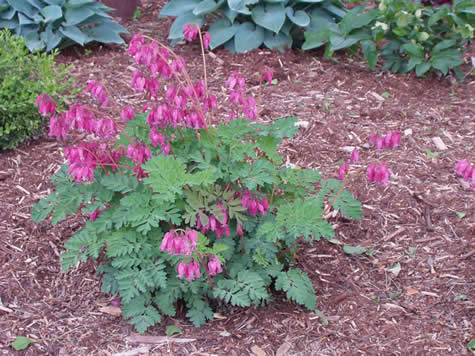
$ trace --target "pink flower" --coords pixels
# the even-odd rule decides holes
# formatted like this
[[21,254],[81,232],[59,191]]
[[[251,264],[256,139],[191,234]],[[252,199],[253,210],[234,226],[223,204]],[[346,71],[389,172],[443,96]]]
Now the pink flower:
[[209,49],[210,41],[210,34],[211,33],[207,32],[203,35],[203,44],[205,49],[207,50]]
[[91,221],[95,221],[107,208],[108,207],[103,207],[101,210],[97,209],[93,212],[89,214],[88,213],[88,217]]
[[264,68],[263,75],[264,79],[268,81],[269,87],[272,83],[272,81],[274,74],[273,70],[270,67],[266,66]]
[[350,158],[350,163],[358,163],[359,161],[359,153],[357,149],[355,148],[352,152]]
[[43,116],[47,116],[47,114],[55,115],[56,104],[50,96],[46,94],[42,94],[37,97],[37,98],[34,105],[38,107],[39,107],[39,113]]
[[124,108],[121,113],[122,122],[124,122],[124,123],[135,118],[135,114],[132,107],[130,106],[128,106]]
[[370,142],[373,146],[374,145],[376,144],[376,140],[377,136],[375,133],[372,133],[370,137]]
[[183,30],[183,34],[186,40],[191,42],[192,41],[195,39],[198,33],[199,28],[198,27],[196,24],[190,23],[192,24],[185,24]]
[[243,227],[241,223],[237,223],[236,231],[236,235],[241,236],[241,238],[244,234],[243,231]]
[[383,163],[376,169],[375,176],[375,182],[378,184],[387,185],[390,174],[389,169],[388,171],[387,165]]
[[153,128],[150,131],[149,138],[152,143],[153,147],[157,147],[157,146],[159,143],[161,147],[164,143],[164,139],[163,134],[158,132]]
[[396,131],[392,136],[391,141],[391,148],[396,148],[400,143],[401,133],[400,131]]
[[379,151],[380,150],[383,148],[384,144],[384,138],[380,137],[376,137],[376,147]]
[[349,169],[349,165],[345,163],[339,166],[339,178],[337,178],[341,181],[345,180],[344,179],[345,174],[348,173]]
[[373,162],[368,166],[367,171],[368,180],[371,182],[375,180],[375,172],[376,164]]
[[470,162],[466,160],[459,160],[456,165],[455,172],[457,174],[461,176],[464,176],[467,170],[470,170],[470,166],[471,166]]
[[209,273],[211,276],[217,275],[215,274],[220,273],[222,272],[222,267],[219,259],[214,256],[213,256],[208,263],[208,267]]
[[181,279],[187,275],[188,275],[188,271],[189,267],[185,263],[180,262],[177,266],[178,278]]
[[254,98],[252,97],[246,99],[243,105],[243,109],[244,113],[248,119],[253,120],[255,120],[257,117],[257,111],[256,102]]
[[54,115],[53,114],[50,118],[49,127],[49,134],[47,134],[51,137],[56,137],[59,141],[59,139],[66,140],[68,128],[68,126],[63,114],[61,118],[59,118]]
[[102,108],[106,108],[109,101],[107,97],[104,89],[100,83],[94,80],[90,80],[87,85],[85,91],[91,93],[91,96],[95,99],[101,104]]

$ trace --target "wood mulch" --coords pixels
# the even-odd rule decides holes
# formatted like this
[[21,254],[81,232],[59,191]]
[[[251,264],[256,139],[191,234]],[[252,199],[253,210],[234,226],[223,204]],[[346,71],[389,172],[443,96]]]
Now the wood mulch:
[[[361,167],[373,161],[385,161],[391,172],[390,184],[383,187],[368,183],[364,176],[357,177],[348,188],[363,203],[363,220],[351,221],[336,215],[330,219],[336,230],[336,240],[301,246],[296,264],[308,273],[317,293],[317,313],[287,302],[277,293],[270,305],[260,308],[229,308],[216,311],[215,319],[197,330],[182,314],[165,320],[139,337],[111,303],[114,297],[100,292],[100,278],[94,273],[98,262],[88,261],[64,275],[59,264],[65,241],[84,224],[84,217],[76,215],[54,226],[47,222],[33,223],[30,218],[31,205],[52,190],[49,180],[63,161],[62,145],[45,137],[0,154],[0,354],[39,355],[354,355],[469,355],[466,345],[474,336],[475,192],[453,173],[456,162],[463,158],[475,163],[474,77],[468,64],[463,68],[468,75],[461,85],[433,75],[421,80],[415,76],[372,72],[358,58],[346,54],[337,56],[338,63],[323,59],[320,52],[289,51],[285,53],[258,50],[239,55],[218,50],[207,55],[209,86],[223,100],[225,79],[232,70],[239,70],[247,79],[249,95],[260,92],[257,73],[264,64],[274,68],[278,84],[263,89],[260,121],[283,116],[297,116],[302,124],[295,139],[284,142],[280,150],[287,162],[303,167],[319,169],[324,177],[337,177],[337,166],[349,158],[352,147],[360,149]],[[78,86],[92,78],[106,84],[117,103],[142,108],[145,102],[127,88],[134,63],[119,45],[68,49],[58,58],[58,62],[73,64]],[[143,1],[141,20],[125,23],[131,33],[142,32],[165,43],[171,19],[156,17],[161,7],[159,2]],[[376,150],[368,144],[371,133],[385,134],[389,130],[403,132],[401,146],[393,150]],[[176,45],[176,52],[185,58],[190,72],[198,79],[201,74],[201,55],[196,44]],[[9,345],[19,335],[39,340],[24,351],[16,352]],[[368,254],[348,255],[343,252],[342,244],[368,247]],[[177,325],[184,333],[172,339],[164,337],[166,325]]]

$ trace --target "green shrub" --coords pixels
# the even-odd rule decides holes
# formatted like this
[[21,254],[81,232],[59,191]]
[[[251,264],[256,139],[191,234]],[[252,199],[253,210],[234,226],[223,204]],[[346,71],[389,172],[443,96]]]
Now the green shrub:
[[69,67],[55,65],[54,58],[57,53],[53,52],[49,55],[29,52],[21,38],[13,37],[8,30],[2,30],[0,34],[0,149],[10,149],[15,147],[32,135],[42,131],[44,120],[38,113],[34,105],[38,95],[42,93],[48,93],[60,98],[60,103],[65,100],[64,93],[70,89],[73,79],[68,79]]
[[380,42],[384,43],[381,48],[380,55],[384,63],[382,69],[389,69],[395,73],[406,73],[414,70],[419,77],[431,70],[437,70],[446,75],[449,69],[453,69],[462,80],[464,76],[459,67],[463,62],[461,56],[466,44],[473,39],[473,28],[475,8],[472,2],[464,0],[455,0],[452,6],[445,5],[438,8],[424,7],[420,3],[407,0],[400,1],[390,0],[383,0],[377,8],[365,12],[365,6],[357,7],[348,12],[339,24],[328,23],[325,30],[317,32],[307,32],[303,49],[311,49],[326,45],[326,52],[329,56],[334,51],[346,48],[356,48],[361,45],[364,55],[370,67],[374,68],[377,62],[378,54],[376,47]]
[[0,28],[8,28],[15,34],[24,38],[30,51],[41,50],[50,51],[55,48],[63,48],[75,44],[83,45],[95,41],[105,43],[124,43],[118,33],[127,33],[126,29],[113,21],[107,13],[111,8],[92,0],[0,0]]
[[173,44],[183,39],[183,28],[185,24],[194,23],[201,27],[205,22],[210,22],[209,32],[211,37],[210,48],[213,49],[222,45],[233,52],[244,52],[263,46],[271,49],[275,48],[282,51],[293,46],[299,47],[303,39],[303,30],[316,31],[321,27],[321,18],[332,23],[346,15],[342,3],[338,0],[274,0],[270,1],[256,0],[171,0],[163,8],[159,16],[177,16],[170,30],[168,37]]

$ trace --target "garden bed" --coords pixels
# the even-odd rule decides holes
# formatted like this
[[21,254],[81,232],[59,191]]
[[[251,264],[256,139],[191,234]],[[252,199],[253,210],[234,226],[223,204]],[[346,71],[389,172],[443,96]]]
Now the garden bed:
[[[32,223],[30,216],[32,205],[52,189],[49,179],[63,162],[62,145],[45,137],[0,154],[0,354],[12,354],[11,343],[19,334],[39,341],[18,355],[107,355],[130,350],[149,350],[150,354],[203,355],[291,355],[418,354],[457,355],[469,354],[466,345],[473,337],[475,229],[474,190],[454,174],[455,163],[462,158],[475,163],[473,147],[475,139],[474,79],[469,73],[462,84],[430,74],[425,80],[414,76],[372,72],[357,57],[337,54],[338,63],[322,59],[320,52],[289,51],[285,53],[258,50],[239,55],[219,50],[207,56],[209,85],[218,97],[224,98],[223,84],[231,70],[237,70],[248,80],[248,94],[258,94],[259,82],[256,73],[264,64],[274,68],[277,84],[264,89],[259,121],[265,122],[283,116],[297,116],[302,125],[295,139],[284,141],[280,151],[287,162],[302,167],[319,169],[324,177],[338,177],[338,165],[349,158],[349,146],[359,148],[361,166],[377,159],[386,161],[392,175],[386,187],[370,184],[364,176],[351,183],[349,189],[363,205],[363,219],[359,221],[346,220],[337,214],[330,220],[337,230],[335,240],[306,245],[298,251],[296,264],[308,273],[317,294],[318,314],[286,302],[281,294],[274,294],[274,302],[263,308],[227,308],[216,310],[215,320],[196,330],[184,316],[184,310],[175,318],[165,317],[162,325],[150,328],[145,335],[156,337],[139,343],[132,326],[121,318],[119,309],[111,306],[112,296],[100,292],[100,278],[95,275],[96,262],[88,262],[63,275],[59,262],[65,241],[84,224],[84,216],[74,216],[53,227],[48,222]],[[127,89],[134,63],[119,45],[68,49],[56,60],[74,64],[73,74],[81,86],[93,78],[113,89],[111,94],[119,104],[130,104],[139,110],[145,102]],[[171,19],[156,19],[161,5],[143,1],[140,20],[125,23],[131,33],[142,32],[165,43]],[[403,131],[400,147],[379,152],[369,145],[370,134]],[[197,79],[201,72],[201,55],[197,44],[178,44],[175,49],[186,61],[190,71]],[[183,332],[176,341],[164,340],[166,325],[177,325]],[[348,255],[343,252],[342,244],[368,247],[368,254]],[[445,143],[446,149],[437,146],[437,137]]]

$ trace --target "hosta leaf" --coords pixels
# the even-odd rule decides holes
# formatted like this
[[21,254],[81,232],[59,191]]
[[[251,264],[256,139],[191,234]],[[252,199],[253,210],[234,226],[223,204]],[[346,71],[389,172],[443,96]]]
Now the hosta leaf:
[[234,23],[234,21],[239,14],[238,12],[231,9],[227,6],[225,6],[223,10],[223,13],[226,18],[232,23]]
[[264,40],[264,29],[250,22],[245,22],[240,25],[238,30],[235,35],[234,40],[234,45],[236,52],[241,53],[246,52],[261,46]]
[[274,32],[277,33],[279,32],[285,21],[286,13],[284,6],[280,4],[266,4],[264,5],[258,5],[253,8],[251,16],[254,22],[262,27]]
[[311,20],[309,15],[304,11],[303,10],[299,10],[295,11],[292,7],[287,7],[286,10],[286,14],[289,19],[296,25],[301,27],[305,27],[309,25]]
[[0,19],[9,20],[13,19],[13,18],[17,12],[17,10],[12,7],[11,8],[8,4],[7,7],[6,11],[1,12],[0,15]]
[[184,13],[193,11],[200,2],[200,0],[171,0],[165,4],[160,12],[159,17],[170,16],[179,16]]
[[247,5],[252,5],[257,3],[259,1],[257,0],[227,0],[227,3],[230,9],[236,12],[246,15],[251,15],[251,12]]
[[277,49],[281,52],[283,52],[288,49],[292,48],[293,41],[291,36],[284,33],[280,32],[276,34],[270,31],[266,30],[265,32],[264,43],[265,46],[270,49]]
[[[48,4],[52,5],[56,5],[61,6],[65,4],[66,2],[66,0],[42,0]],[[30,2],[32,1],[30,0],[29,0]]]
[[[116,31],[112,31],[110,27],[105,25],[101,25],[91,28],[86,28],[82,31],[88,35],[90,41],[96,41],[106,43],[113,43],[120,44],[124,43],[124,42],[120,35]],[[120,32],[127,33],[125,29]]]
[[64,18],[65,16],[66,21],[65,25],[76,25],[81,23],[82,22],[95,14],[95,12],[89,8],[85,7],[81,8],[66,8]]
[[193,14],[196,16],[204,15],[206,14],[214,11],[221,7],[225,0],[217,0],[219,1],[211,0],[204,0],[199,3],[193,10]]
[[34,20],[26,16],[21,13],[18,13],[19,24],[21,25],[21,26],[30,24],[34,24],[35,22]]
[[45,22],[52,22],[62,17],[63,15],[61,7],[60,7],[56,5],[45,6],[40,12],[44,16],[45,20]]
[[74,26],[62,26],[58,29],[64,36],[81,45],[83,45],[88,42],[90,41],[88,35],[81,31],[78,27]]
[[214,49],[232,39],[236,33],[239,27],[239,24],[232,24],[226,19],[222,18],[213,23],[210,27],[208,31],[210,34],[210,49]]
[[34,15],[37,11],[38,10],[26,1],[24,0],[7,0],[7,2],[11,7],[19,12],[23,13],[29,17],[33,17]]

